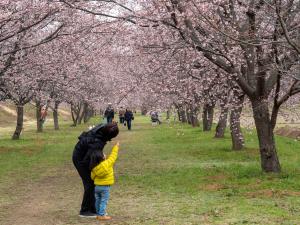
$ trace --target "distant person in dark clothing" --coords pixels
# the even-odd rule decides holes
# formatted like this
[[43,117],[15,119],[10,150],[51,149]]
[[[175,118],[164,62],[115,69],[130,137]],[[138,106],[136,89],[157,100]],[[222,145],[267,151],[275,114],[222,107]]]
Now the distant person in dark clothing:
[[91,171],[89,167],[91,154],[95,151],[102,151],[107,142],[118,135],[119,131],[117,123],[111,123],[109,124],[101,124],[95,127],[88,132],[84,132],[79,136],[79,140],[74,149],[72,158],[74,165],[78,172],[82,180],[84,188],[84,193],[79,216],[82,217],[96,217],[95,201],[94,188],[94,183],[91,177]]
[[121,107],[119,111],[119,120],[120,124],[124,124],[125,118],[125,111],[123,107]]
[[128,130],[131,130],[131,123],[133,119],[134,121],[134,117],[132,111],[128,109],[126,109],[125,116],[125,120],[127,124]]
[[107,108],[106,109],[104,113],[104,117],[105,119],[106,117],[107,123],[112,123],[112,122],[114,118],[114,110],[111,103],[109,103]]
[[159,118],[159,115],[157,111],[152,111],[150,114],[152,123],[156,123],[161,124],[161,122]]

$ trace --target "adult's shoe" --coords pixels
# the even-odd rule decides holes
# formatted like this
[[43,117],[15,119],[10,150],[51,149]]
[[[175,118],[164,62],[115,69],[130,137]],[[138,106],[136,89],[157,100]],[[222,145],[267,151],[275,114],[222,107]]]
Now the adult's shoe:
[[83,212],[85,213],[81,213],[80,212],[79,217],[84,218],[95,218],[98,216],[94,213],[88,212]]

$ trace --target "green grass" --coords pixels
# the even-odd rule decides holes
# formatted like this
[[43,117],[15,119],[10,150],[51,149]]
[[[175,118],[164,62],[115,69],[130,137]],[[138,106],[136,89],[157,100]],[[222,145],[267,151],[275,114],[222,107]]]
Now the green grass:
[[[228,132],[225,139],[213,139],[213,132],[202,132],[200,128],[192,128],[188,125],[174,124],[152,127],[147,117],[136,116],[133,126],[133,130],[129,132],[122,128],[120,137],[121,145],[120,156],[116,166],[116,172],[117,182],[113,189],[110,207],[112,211],[121,215],[129,215],[127,224],[300,224],[300,142],[292,139],[281,137],[276,137],[278,152],[282,168],[282,174],[266,174],[261,172],[257,139],[254,132],[245,131],[246,147],[244,151],[237,152],[231,151],[231,140]],[[71,155],[77,136],[89,125],[82,125],[76,128],[69,127],[69,123],[63,122],[61,131],[53,131],[51,126],[47,128],[43,134],[38,134],[33,130],[25,131],[20,141],[11,141],[9,136],[2,136],[0,140],[0,207],[8,201],[12,204],[18,199],[8,199],[4,195],[10,187],[16,184],[16,180],[29,179],[37,182],[43,177],[48,176],[55,167],[71,166]],[[75,220],[71,224],[82,224]],[[90,123],[95,123],[97,119],[93,119]]]

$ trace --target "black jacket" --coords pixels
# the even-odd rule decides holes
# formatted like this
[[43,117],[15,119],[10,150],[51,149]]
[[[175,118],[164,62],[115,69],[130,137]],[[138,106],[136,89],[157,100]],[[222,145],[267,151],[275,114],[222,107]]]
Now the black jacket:
[[105,110],[104,117],[114,118],[114,109],[112,108],[108,108]]
[[125,120],[129,121],[127,120],[133,120],[134,119],[133,114],[131,111],[126,111],[125,114]]
[[103,127],[102,123],[91,130],[87,132],[83,132],[78,138],[79,140],[75,147],[74,151],[73,152],[73,160],[78,162],[83,166],[88,168],[90,163],[90,157],[92,152],[97,150],[101,150],[102,151],[108,140],[105,137],[101,131],[102,126]]

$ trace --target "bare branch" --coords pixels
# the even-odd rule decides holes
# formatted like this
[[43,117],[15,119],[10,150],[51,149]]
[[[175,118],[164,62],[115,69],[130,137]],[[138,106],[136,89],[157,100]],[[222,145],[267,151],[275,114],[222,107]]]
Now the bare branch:
[[63,3],[67,5],[71,8],[78,10],[94,15],[101,16],[105,17],[110,18],[121,20],[135,24],[136,24],[136,21],[132,20],[130,15],[130,17],[121,17],[108,14],[99,12],[92,11],[88,9],[80,7],[73,5],[65,0],[59,0]]
[[18,52],[22,50],[25,50],[37,47],[38,46],[45,44],[53,40],[59,36],[58,34],[60,30],[64,27],[64,24],[61,25],[52,33],[46,37],[41,40],[41,41],[36,44],[28,46],[23,47],[21,48],[19,47],[13,50],[2,54],[2,56],[5,56],[11,54],[16,54],[14,53]]
[[292,47],[293,49],[297,51],[298,54],[300,54],[300,46],[296,46],[298,45],[292,41],[289,35],[289,33],[287,29],[286,25],[281,15],[280,11],[280,7],[278,1],[279,0],[276,0],[276,12],[282,29],[285,37],[287,41]]
[[2,42],[11,38],[18,34],[19,34],[25,31],[30,29],[35,26],[39,24],[45,20],[49,17],[53,15],[59,11],[51,11],[53,12],[49,12],[37,21],[33,23],[28,26],[24,27],[22,27],[16,32],[12,34],[2,38],[0,38],[0,42]]

